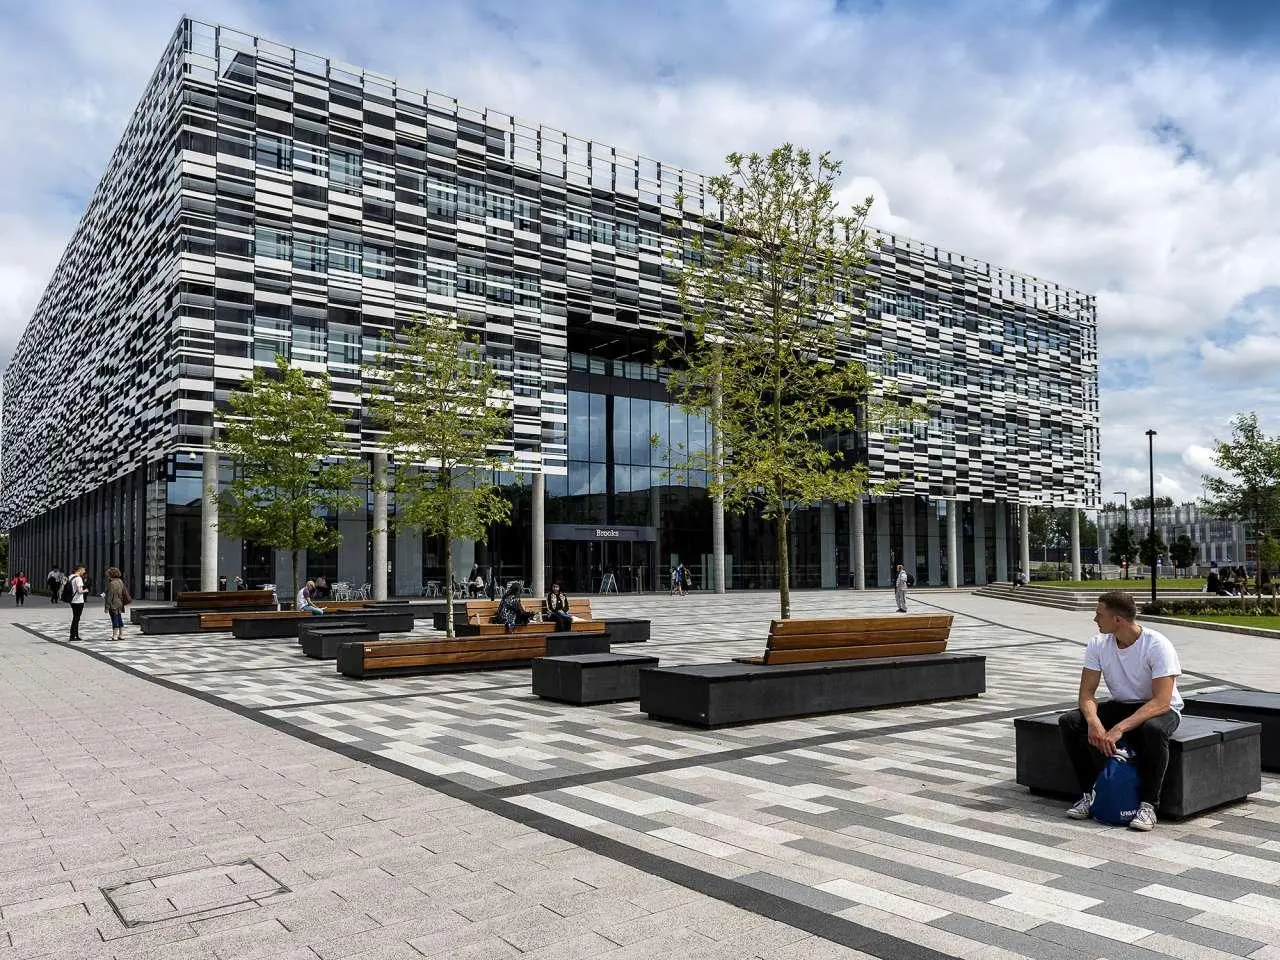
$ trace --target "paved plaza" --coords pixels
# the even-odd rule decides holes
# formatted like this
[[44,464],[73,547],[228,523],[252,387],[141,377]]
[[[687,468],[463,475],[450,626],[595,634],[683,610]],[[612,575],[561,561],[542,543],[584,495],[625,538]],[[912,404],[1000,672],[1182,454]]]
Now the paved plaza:
[[[910,607],[957,613],[949,650],[986,654],[989,691],[979,699],[703,731],[650,721],[631,703],[575,708],[533,698],[527,668],[359,682],[336,675],[333,663],[307,660],[292,640],[239,641],[229,635],[144,637],[132,626],[123,642],[108,642],[105,614],[91,604],[79,645],[64,644],[69,613],[39,598],[0,611],[0,957],[243,958],[801,958],[1247,958],[1280,960],[1280,777],[1264,776],[1264,790],[1247,801],[1145,834],[1063,819],[1063,803],[1032,796],[1014,783],[1013,717],[1072,704],[1091,616],[943,591],[919,591]],[[625,649],[679,664],[760,653],[777,597],[766,595],[592,598],[599,614],[652,618],[653,642]],[[1280,641],[1168,627],[1184,663],[1183,689],[1280,688]],[[890,593],[808,592],[796,595],[795,616],[891,611]]]

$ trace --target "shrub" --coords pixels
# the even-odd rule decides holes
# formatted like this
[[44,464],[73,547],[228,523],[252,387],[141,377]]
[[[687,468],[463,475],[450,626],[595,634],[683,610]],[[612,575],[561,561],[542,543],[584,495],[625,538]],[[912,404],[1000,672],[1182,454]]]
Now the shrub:
[[1141,613],[1153,615],[1224,614],[1258,616],[1274,616],[1275,612],[1270,605],[1274,602],[1272,598],[1264,598],[1261,604],[1257,597],[1221,597],[1216,595],[1211,597],[1188,599],[1158,600],[1154,603],[1147,602],[1141,606]]

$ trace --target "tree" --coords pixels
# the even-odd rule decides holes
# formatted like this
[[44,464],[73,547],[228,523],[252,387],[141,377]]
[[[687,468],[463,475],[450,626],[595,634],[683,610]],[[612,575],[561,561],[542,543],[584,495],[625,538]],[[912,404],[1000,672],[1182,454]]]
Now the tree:
[[708,470],[711,495],[724,498],[726,509],[740,512],[755,506],[775,521],[781,618],[790,617],[788,535],[793,510],[826,500],[854,501],[867,489],[867,470],[853,458],[853,434],[885,419],[890,408],[900,418],[915,419],[915,407],[901,408],[879,391],[861,363],[835,360],[855,334],[852,320],[865,279],[867,200],[841,216],[832,193],[841,166],[826,153],[816,156],[787,144],[766,155],[728,155],[728,172],[711,179],[708,190],[719,206],[720,226],[690,238],[678,285],[685,316],[679,326],[670,328],[660,351],[672,369],[668,390],[684,410],[704,415],[719,438],[713,449],[677,451],[682,468]]
[[230,489],[222,495],[219,522],[222,531],[292,553],[293,591],[304,578],[299,559],[302,550],[331,550],[341,542],[341,535],[327,523],[325,515],[362,507],[366,500],[350,491],[364,471],[363,463],[340,455],[343,445],[343,419],[330,408],[330,390],[327,375],[308,375],[277,356],[275,369],[259,368],[230,395],[230,413],[216,446],[236,464]]
[[[506,465],[494,449],[511,435],[510,395],[479,344],[465,334],[448,314],[432,313],[406,324],[400,337],[365,373],[372,393],[370,407],[374,421],[385,430],[384,444],[394,457],[395,527],[417,529],[443,537],[445,578],[452,583],[452,540],[481,538],[491,523],[509,521],[510,504],[493,483],[494,473]],[[454,636],[453,617],[445,617],[447,637]]]
[[1248,534],[1261,544],[1277,534],[1280,523],[1280,438],[1268,436],[1261,431],[1256,413],[1239,414],[1232,420],[1232,439],[1228,441],[1215,441],[1213,463],[1227,476],[1205,475],[1201,479],[1207,494],[1202,503],[1214,516],[1244,522]]
[[1129,573],[1128,564],[1132,564],[1139,554],[1139,547],[1136,535],[1130,526],[1122,523],[1111,535],[1109,546],[1109,559],[1113,562],[1120,562],[1125,564],[1125,578],[1128,579]]
[[1142,538],[1138,546],[1138,551],[1140,558],[1145,565],[1152,567],[1156,566],[1157,559],[1165,553],[1168,549],[1158,531],[1151,531]]
[[[1152,501],[1150,497],[1140,497],[1142,496],[1131,499],[1129,506],[1131,510],[1145,510],[1149,509]],[[1165,496],[1155,497],[1155,508],[1160,509],[1173,507],[1173,501],[1171,497]]]
[[1197,554],[1197,546],[1188,534],[1181,534],[1174,541],[1170,549],[1171,560],[1176,570],[1180,569],[1185,571],[1195,562]]

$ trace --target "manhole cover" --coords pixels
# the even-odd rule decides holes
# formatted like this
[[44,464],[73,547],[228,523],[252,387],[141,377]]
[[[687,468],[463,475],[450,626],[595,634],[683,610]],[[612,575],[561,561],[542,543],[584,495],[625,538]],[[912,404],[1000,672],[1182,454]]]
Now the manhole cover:
[[132,927],[206,915],[251,909],[268,899],[291,891],[250,859],[230,864],[216,865],[156,876],[100,889],[123,924]]

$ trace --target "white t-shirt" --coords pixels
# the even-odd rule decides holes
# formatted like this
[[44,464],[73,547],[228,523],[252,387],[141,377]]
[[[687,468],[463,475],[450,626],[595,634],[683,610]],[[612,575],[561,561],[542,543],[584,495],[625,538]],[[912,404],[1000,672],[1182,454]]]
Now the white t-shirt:
[[[1084,657],[1085,669],[1101,671],[1106,686],[1112,697],[1118,701],[1145,702],[1152,698],[1152,679],[1169,676],[1178,677],[1181,673],[1178,656],[1170,640],[1159,632],[1143,627],[1139,638],[1127,648],[1119,649],[1112,634],[1097,634],[1089,641]],[[1184,702],[1178,692],[1176,678],[1170,706],[1176,712],[1180,712]]]
[[83,579],[79,576],[71,576],[72,594],[70,603],[77,604],[83,604],[85,601],[85,588]]
[[307,591],[305,585],[298,591],[295,603],[295,609],[300,610],[307,606],[311,605],[310,599],[307,595]]

